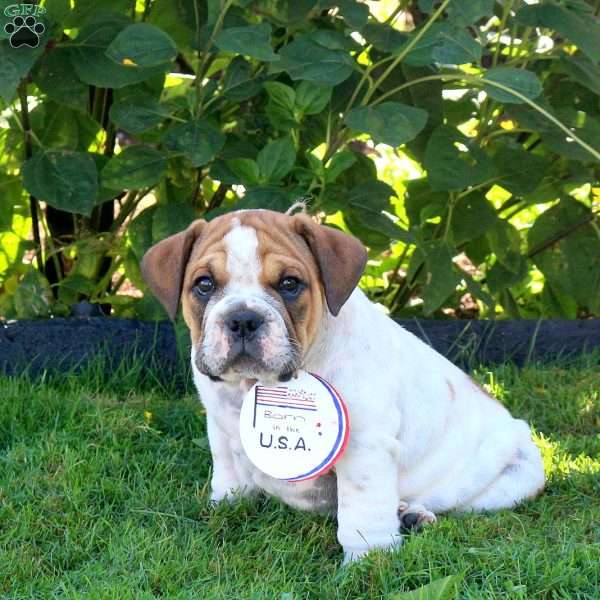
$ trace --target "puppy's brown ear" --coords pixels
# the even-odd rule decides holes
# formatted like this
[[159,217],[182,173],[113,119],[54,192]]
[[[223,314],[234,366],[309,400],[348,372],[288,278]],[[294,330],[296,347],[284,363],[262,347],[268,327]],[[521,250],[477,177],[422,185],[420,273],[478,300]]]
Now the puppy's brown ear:
[[298,214],[294,216],[296,231],[304,238],[315,258],[319,268],[328,307],[333,316],[337,316],[341,308],[357,285],[365,266],[367,259],[367,253],[365,248],[357,239],[338,230],[317,224],[308,215]]
[[169,237],[151,247],[145,254],[142,260],[141,267],[142,275],[153,293],[165,308],[170,318],[175,319],[179,304],[185,270],[192,248],[207,223],[203,220],[196,220],[185,230]]

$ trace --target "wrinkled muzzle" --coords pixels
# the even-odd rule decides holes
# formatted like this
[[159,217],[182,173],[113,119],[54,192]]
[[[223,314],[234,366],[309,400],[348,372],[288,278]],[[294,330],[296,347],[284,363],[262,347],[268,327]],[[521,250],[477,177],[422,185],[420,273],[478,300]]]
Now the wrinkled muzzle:
[[193,359],[197,368],[206,375],[229,381],[235,381],[246,378],[287,380],[299,367],[301,357],[297,343],[287,328],[283,316],[279,311],[274,300],[269,297],[230,295],[219,300],[211,307],[207,307],[202,332],[202,336],[195,346]]

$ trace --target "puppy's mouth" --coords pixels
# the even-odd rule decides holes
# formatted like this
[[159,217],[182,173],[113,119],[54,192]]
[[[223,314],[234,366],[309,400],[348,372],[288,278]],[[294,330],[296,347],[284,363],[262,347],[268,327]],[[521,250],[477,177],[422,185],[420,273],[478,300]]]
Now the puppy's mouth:
[[233,383],[252,379],[262,381],[270,380],[282,382],[288,381],[294,376],[301,366],[301,357],[295,350],[293,342],[272,360],[265,360],[259,345],[251,343],[240,343],[233,343],[224,361],[214,361],[206,349],[199,351],[196,356],[196,365],[201,373],[206,374],[212,381],[225,381]]
[[[204,352],[199,352],[196,358],[196,365],[201,373],[205,374],[213,381],[220,381],[237,382],[241,380],[259,380],[270,379],[285,382],[290,380],[296,373],[300,367],[300,358],[293,350],[281,354],[290,354],[287,361],[281,360],[283,356],[279,357],[275,363],[265,360],[259,347],[255,342],[236,341],[232,343],[226,359],[216,366]],[[290,349],[294,349],[294,345],[290,343]]]

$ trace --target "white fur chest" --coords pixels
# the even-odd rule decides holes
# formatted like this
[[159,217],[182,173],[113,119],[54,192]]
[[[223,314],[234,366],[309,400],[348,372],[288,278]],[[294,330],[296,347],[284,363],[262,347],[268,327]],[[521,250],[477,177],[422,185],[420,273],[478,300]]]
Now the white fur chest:
[[[242,446],[239,429],[240,410],[245,393],[238,387],[225,384],[206,383],[206,378],[195,371],[195,380],[203,403],[207,411],[207,419],[213,457],[219,449],[213,448],[210,429],[215,427],[220,430],[221,438],[226,440],[226,447],[221,449],[220,455],[231,456],[230,468],[235,475],[236,488],[243,487],[243,492],[262,491],[279,498],[288,505],[304,510],[311,510],[319,512],[336,512],[336,489],[334,472],[309,481],[293,483],[275,479],[267,475],[255,467],[247,457]],[[213,489],[215,481],[213,473]],[[217,483],[220,478],[217,473]],[[228,486],[227,480],[223,485]]]

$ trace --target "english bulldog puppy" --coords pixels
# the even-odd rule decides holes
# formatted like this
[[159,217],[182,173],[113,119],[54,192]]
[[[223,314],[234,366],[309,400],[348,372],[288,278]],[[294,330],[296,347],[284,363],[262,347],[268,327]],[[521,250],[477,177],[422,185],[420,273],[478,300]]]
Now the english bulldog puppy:
[[[469,376],[388,317],[356,287],[367,260],[366,250],[358,240],[336,229],[318,224],[305,214],[290,215],[264,210],[230,212],[209,222],[197,220],[185,230],[154,245],[143,258],[142,270],[147,283],[173,319],[180,304],[192,337],[191,361],[195,384],[206,410],[208,435],[213,461],[211,486],[213,502],[263,491],[298,509],[336,512],[339,539],[347,563],[374,548],[390,548],[402,543],[399,529],[436,521],[435,513],[450,511],[482,511],[511,507],[543,490],[544,474],[540,453],[531,438],[528,424],[512,417],[506,409],[471,380]],[[312,481],[290,482],[274,479],[255,468],[245,454],[240,440],[239,415],[244,394],[257,381],[268,384],[289,380],[300,368],[313,372],[330,382],[339,392],[348,406],[351,428],[347,449],[332,471]]]

